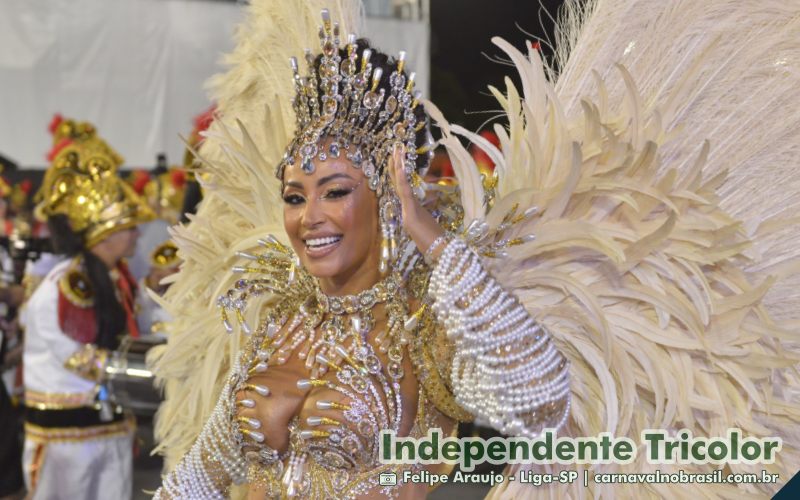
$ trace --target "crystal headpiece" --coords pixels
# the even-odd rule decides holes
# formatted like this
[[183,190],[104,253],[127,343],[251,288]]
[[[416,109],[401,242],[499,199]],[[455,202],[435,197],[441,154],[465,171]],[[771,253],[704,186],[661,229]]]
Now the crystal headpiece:
[[[319,36],[322,50],[318,67],[314,56],[307,49],[305,57],[309,70],[308,77],[300,77],[296,58],[291,59],[296,94],[293,103],[296,119],[295,135],[276,171],[276,176],[282,180],[285,168],[298,162],[305,173],[310,174],[315,170],[312,160],[315,156],[321,161],[331,158],[337,158],[342,154],[365,173],[371,190],[381,191],[384,167],[395,143],[404,143],[406,152],[405,167],[409,176],[415,169],[416,159],[425,149],[417,150],[416,135],[425,125],[424,121],[418,123],[415,114],[419,96],[414,91],[414,72],[407,76],[404,72],[405,52],[399,52],[395,70],[388,76],[390,89],[387,97],[385,88],[379,88],[381,79],[386,77],[381,68],[374,68],[370,60],[373,51],[366,47],[359,55],[355,34],[349,35],[345,48],[345,57],[342,58],[339,25],[331,22],[329,12],[323,9]],[[320,142],[326,138],[330,140],[324,145]]]

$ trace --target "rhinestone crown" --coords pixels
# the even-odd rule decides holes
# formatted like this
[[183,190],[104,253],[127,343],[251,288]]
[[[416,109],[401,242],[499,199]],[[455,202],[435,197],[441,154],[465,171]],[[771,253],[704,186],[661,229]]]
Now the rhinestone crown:
[[[380,67],[374,69],[370,61],[373,52],[368,48],[359,51],[355,34],[350,34],[345,49],[346,56],[342,58],[339,25],[331,22],[329,12],[323,9],[319,36],[322,50],[318,67],[310,50],[306,50],[305,58],[309,69],[308,77],[300,77],[296,58],[291,59],[296,94],[293,103],[296,116],[296,128],[295,135],[276,171],[276,176],[282,180],[285,167],[299,162],[304,173],[311,174],[315,170],[312,160],[315,156],[321,161],[343,155],[363,171],[372,190],[381,191],[385,164],[396,142],[405,143],[405,168],[408,175],[414,171],[418,154],[430,148],[416,148],[416,133],[426,125],[424,121],[417,122],[415,114],[419,93],[414,91],[414,73],[404,74],[405,52],[399,52],[396,63],[396,68],[389,76],[389,96],[379,85],[384,75]],[[327,138],[328,142],[323,145],[322,141]]]

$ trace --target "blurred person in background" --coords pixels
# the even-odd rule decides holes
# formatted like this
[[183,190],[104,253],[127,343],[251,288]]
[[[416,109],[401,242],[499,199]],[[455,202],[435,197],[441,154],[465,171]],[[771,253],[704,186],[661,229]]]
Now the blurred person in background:
[[[25,492],[22,468],[23,408],[21,404],[23,393],[22,375],[23,333],[18,320],[19,313],[28,296],[26,266],[36,260],[47,245],[48,241],[42,230],[43,224],[33,220],[29,195],[33,186],[29,178],[12,185],[0,176],[0,212],[2,216],[2,234],[0,238],[0,252],[2,256],[2,282],[0,286],[0,372],[2,379],[0,386],[0,427],[3,431],[0,438],[0,500],[22,498]],[[17,166],[11,162],[0,160],[4,174],[8,170],[16,170]]]
[[168,228],[178,223],[189,223],[188,214],[194,214],[198,203],[202,200],[202,192],[197,178],[196,161],[193,153],[200,145],[204,139],[203,134],[213,120],[216,106],[212,106],[193,118],[193,128],[188,138],[182,164],[169,167],[166,156],[162,153],[157,156],[156,167],[150,171],[140,170],[134,171],[128,180],[136,192],[143,197],[156,214],[157,219],[141,227],[142,235],[138,242],[136,252],[130,260],[130,269],[137,281],[147,277],[150,271],[152,253],[169,237]]
[[153,212],[116,174],[122,160],[96,133],[90,124],[62,120],[55,125],[64,138],[56,142],[38,199],[37,211],[47,219],[55,252],[68,257],[50,271],[28,301],[22,319],[26,332],[23,360],[26,410],[23,467],[30,499],[131,498],[134,419],[117,405],[105,381],[106,366],[124,334],[138,336],[135,314],[136,281],[130,276],[123,259],[133,254],[138,236],[137,225],[153,219]]
[[136,193],[141,196],[157,217],[141,227],[141,236],[138,241],[135,254],[129,261],[131,273],[138,280],[142,280],[148,276],[151,266],[151,257],[154,251],[170,237],[168,229],[180,220],[187,180],[187,174],[184,168],[180,166],[168,167],[167,157],[163,154],[158,154],[156,167],[149,171],[143,170],[134,171],[128,180]]
[[[16,380],[17,368],[21,359],[22,349],[21,339],[16,320],[9,321],[4,318],[0,322],[0,367],[4,373],[3,381],[0,386],[0,449],[0,500],[21,498],[24,493],[24,485],[21,464],[22,449],[20,438],[20,410],[13,391]],[[4,303],[10,297],[5,293],[1,293],[0,298]],[[10,304],[19,305],[19,300],[13,299]]]
[[148,293],[148,288],[161,297],[170,286],[161,282],[163,279],[177,272],[181,261],[178,255],[178,249],[173,241],[165,241],[152,252],[150,259],[150,269],[147,276],[140,281],[138,303],[140,307],[137,316],[139,331],[144,335],[151,334],[160,336],[164,335],[164,326],[171,318],[168,312]]
[[[20,458],[22,453],[19,435],[19,409],[12,397],[15,383],[17,368],[21,359],[22,345],[17,320],[9,315],[23,302],[24,292],[22,286],[4,281],[0,288],[0,308],[3,316],[0,320],[0,371],[3,379],[0,383],[0,430],[0,470],[0,499],[16,499],[24,496],[24,485]],[[0,194],[6,195],[11,191],[6,182],[0,177]],[[5,212],[5,199],[0,199]]]

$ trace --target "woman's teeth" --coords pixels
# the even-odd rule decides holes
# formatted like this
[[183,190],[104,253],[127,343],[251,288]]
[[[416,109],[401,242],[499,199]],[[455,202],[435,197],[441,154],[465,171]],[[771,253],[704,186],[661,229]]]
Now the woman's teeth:
[[342,236],[333,236],[329,237],[310,239],[305,241],[307,247],[318,248],[336,243],[341,240]]

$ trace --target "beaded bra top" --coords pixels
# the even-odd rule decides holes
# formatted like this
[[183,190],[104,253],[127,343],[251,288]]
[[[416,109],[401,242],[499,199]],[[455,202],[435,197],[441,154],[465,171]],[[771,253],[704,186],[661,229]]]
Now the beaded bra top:
[[[254,344],[247,359],[243,359],[234,381],[234,393],[245,385],[250,376],[267,371],[269,359],[279,365],[285,363],[293,354],[304,360],[312,378],[298,381],[301,390],[323,387],[340,394],[346,405],[330,401],[316,401],[317,410],[338,410],[344,418],[340,421],[325,417],[309,417],[304,426],[312,429],[301,430],[297,424],[291,428],[291,452],[310,453],[318,463],[333,467],[373,467],[377,462],[378,438],[381,429],[399,429],[402,416],[400,381],[404,374],[402,363],[404,354],[403,346],[409,340],[406,318],[407,298],[398,275],[391,275],[371,288],[353,296],[329,297],[318,290],[310,295],[294,315],[282,322],[274,317],[257,331],[252,340]],[[387,314],[386,329],[375,336],[374,343],[389,357],[385,370],[368,337],[375,327],[372,309],[379,304],[384,304]],[[261,444],[260,451],[247,458],[267,465],[286,458]],[[323,378],[330,371],[333,376]],[[252,437],[249,431],[242,434]]]

